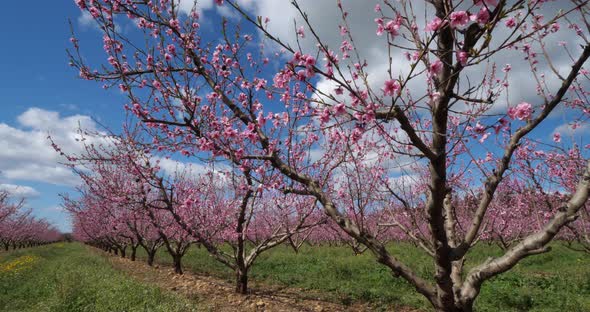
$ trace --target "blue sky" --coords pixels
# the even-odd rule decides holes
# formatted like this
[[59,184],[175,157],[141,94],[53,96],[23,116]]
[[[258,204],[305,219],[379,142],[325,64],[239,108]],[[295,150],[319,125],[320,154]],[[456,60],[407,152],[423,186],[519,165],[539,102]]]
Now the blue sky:
[[[60,202],[58,193],[72,191],[71,185],[73,181],[66,176],[41,177],[43,169],[51,172],[50,159],[46,159],[27,173],[10,171],[16,167],[23,167],[23,163],[32,165],[36,161],[35,154],[40,152],[39,159],[47,157],[48,149],[39,149],[37,143],[43,143],[42,134],[53,132],[50,128],[59,126],[51,123],[64,123],[62,119],[71,116],[91,116],[103,124],[116,130],[120,128],[124,115],[122,106],[123,96],[114,91],[104,91],[95,83],[77,79],[77,72],[68,66],[68,59],[65,50],[69,45],[70,33],[68,19],[71,19],[81,41],[97,43],[101,36],[92,26],[80,25],[78,21],[81,12],[72,1],[55,1],[7,1],[0,12],[0,25],[3,43],[0,52],[0,66],[3,74],[0,80],[0,122],[5,128],[6,133],[15,133],[15,129],[21,130],[21,135],[13,138],[3,133],[4,146],[0,146],[0,154],[4,154],[0,161],[0,184],[19,185],[20,192],[29,196],[28,205],[34,209],[36,215],[48,219],[65,231],[69,230],[69,224],[63,212],[58,209]],[[51,116],[53,112],[59,113],[58,119],[44,117]],[[28,118],[18,118],[29,111]],[[10,152],[18,147],[23,148],[18,152]],[[22,140],[22,136],[31,140]],[[76,124],[73,119],[69,124]],[[67,132],[61,128],[60,133]],[[55,162],[54,167],[60,166]]]
[[[27,206],[33,209],[35,215],[47,219],[64,231],[71,230],[67,214],[61,210],[59,193],[75,193],[76,176],[60,165],[58,155],[52,150],[46,137],[50,133],[65,150],[76,150],[72,138],[80,123],[84,128],[99,129],[104,126],[115,132],[120,130],[125,118],[124,104],[127,98],[116,88],[104,91],[98,83],[79,79],[77,70],[69,66],[66,49],[71,47],[70,39],[71,35],[70,21],[81,44],[84,58],[94,64],[99,64],[106,58],[102,48],[102,36],[92,20],[83,16],[73,1],[64,0],[54,1],[7,1],[0,12],[0,27],[4,43],[0,51],[0,66],[3,74],[0,80],[0,188],[15,190],[17,195],[27,197]],[[215,7],[212,0],[199,1],[203,9]],[[163,166],[179,166],[176,162],[166,161]],[[185,7],[192,7],[192,1],[185,1]],[[26,19],[21,13],[26,11]]]

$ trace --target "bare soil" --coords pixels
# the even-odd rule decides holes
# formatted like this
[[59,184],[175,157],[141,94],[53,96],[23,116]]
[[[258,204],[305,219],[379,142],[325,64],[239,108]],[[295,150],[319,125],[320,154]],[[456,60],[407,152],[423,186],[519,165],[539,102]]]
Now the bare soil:
[[[179,294],[197,302],[204,311],[241,311],[248,312],[259,311],[286,312],[299,311],[322,312],[351,311],[350,312],[375,310],[367,303],[357,303],[347,306],[323,300],[319,294],[308,290],[272,286],[251,282],[249,295],[242,295],[234,293],[234,285],[225,280],[215,277],[196,273],[186,270],[183,275],[177,275],[171,266],[158,264],[151,267],[141,260],[133,261],[116,256],[101,252],[103,256],[107,257],[114,267],[143,282],[153,284],[165,290]],[[412,309],[396,309],[396,311],[404,312],[417,311]]]

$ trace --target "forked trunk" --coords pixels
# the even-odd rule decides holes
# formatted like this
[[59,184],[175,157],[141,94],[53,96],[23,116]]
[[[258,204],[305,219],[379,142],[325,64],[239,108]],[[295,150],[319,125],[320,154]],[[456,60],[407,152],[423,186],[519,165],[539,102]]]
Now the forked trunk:
[[[455,296],[452,301],[442,302],[442,298],[438,298],[438,302],[433,304],[435,307],[435,311],[440,312],[473,312],[473,300],[462,300],[458,301]],[[460,292],[462,290],[458,289],[456,291]]]
[[473,309],[471,305],[467,306],[461,307],[453,307],[453,306],[446,308],[441,308],[435,309],[435,311],[440,312],[473,312]]

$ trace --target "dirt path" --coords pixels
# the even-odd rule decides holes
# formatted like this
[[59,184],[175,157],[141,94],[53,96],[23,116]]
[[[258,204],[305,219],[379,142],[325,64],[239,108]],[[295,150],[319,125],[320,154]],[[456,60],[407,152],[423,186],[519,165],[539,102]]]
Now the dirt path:
[[[369,311],[373,310],[369,304],[355,304],[347,306],[321,300],[318,295],[310,291],[290,288],[279,288],[253,283],[251,287],[251,295],[239,295],[234,293],[234,286],[226,281],[218,278],[186,271],[181,275],[174,274],[172,267],[161,265],[150,267],[144,262],[139,260],[134,262],[116,256],[112,256],[101,252],[104,256],[108,257],[113,266],[127,273],[133,277],[143,282],[155,284],[164,289],[181,294],[197,302],[204,311],[243,311],[247,312],[254,311],[284,312],[299,311],[322,312],[351,311]],[[403,309],[395,311],[412,311]]]

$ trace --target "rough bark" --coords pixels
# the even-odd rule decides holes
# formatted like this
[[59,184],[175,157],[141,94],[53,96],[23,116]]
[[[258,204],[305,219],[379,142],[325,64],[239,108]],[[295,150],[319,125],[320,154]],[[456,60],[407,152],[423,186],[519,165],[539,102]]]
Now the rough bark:
[[147,251],[148,257],[147,259],[147,263],[149,266],[153,266],[154,261],[156,252],[155,250],[149,250],[151,251]]
[[236,272],[236,293],[245,294],[249,293],[248,292],[248,270],[246,269],[237,269]]
[[131,249],[131,254],[130,259],[131,261],[135,261],[136,259],[137,246],[132,246]]
[[181,263],[181,261],[182,255],[175,255],[174,254],[173,259],[174,270],[176,274],[183,274]]

